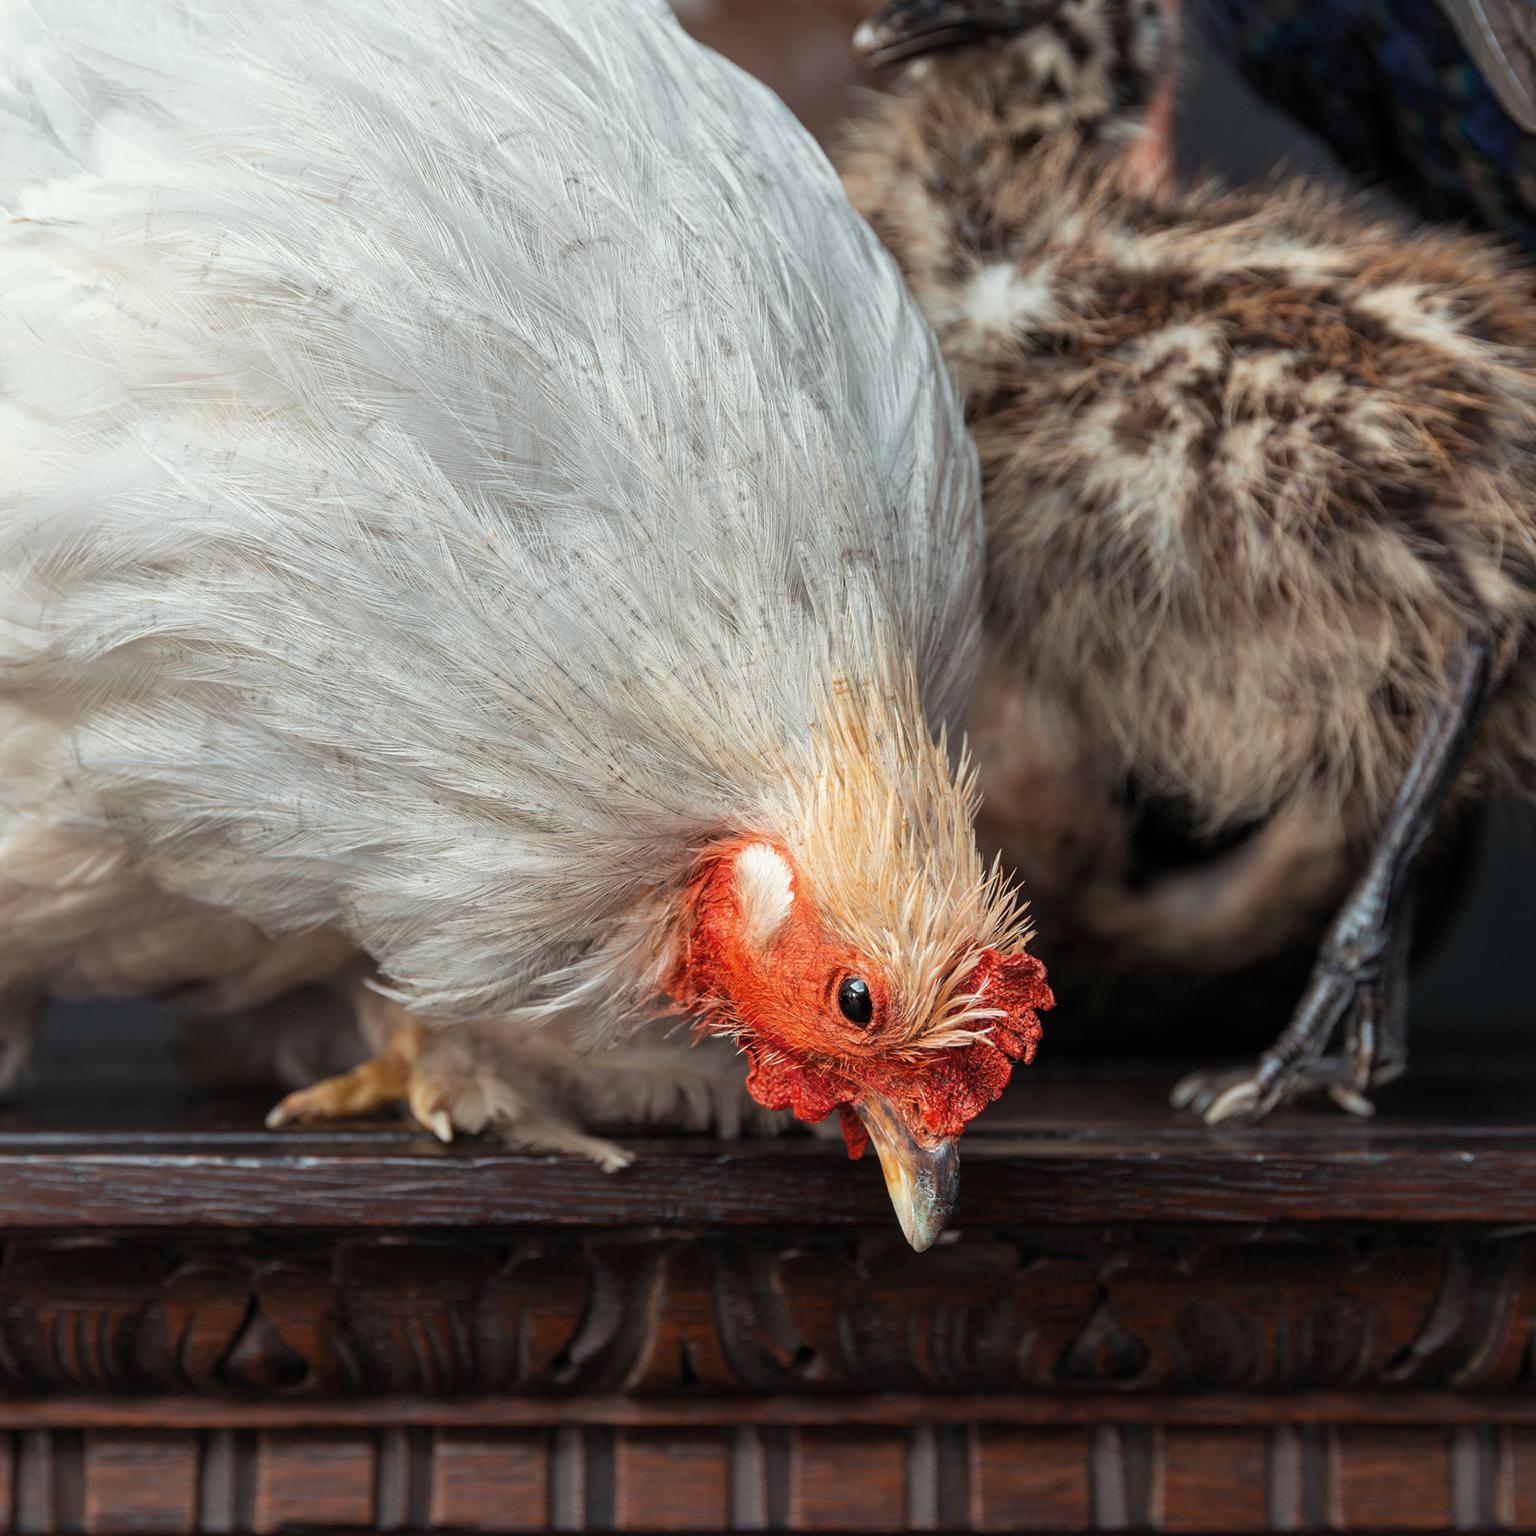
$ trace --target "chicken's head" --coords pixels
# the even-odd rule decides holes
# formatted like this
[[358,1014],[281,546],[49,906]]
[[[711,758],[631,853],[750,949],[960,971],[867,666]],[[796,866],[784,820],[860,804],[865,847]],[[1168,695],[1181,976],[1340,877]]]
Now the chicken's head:
[[701,1028],[735,1036],[749,1061],[747,1088],[759,1103],[817,1123],[836,1110],[851,1157],[858,1157],[873,1140],[902,1229],[916,1250],[928,1248],[944,1225],[958,1189],[957,1139],[970,1120],[1001,1093],[1017,1060],[1031,1061],[1041,1032],[1036,1012],[1053,1003],[1041,963],[1026,954],[960,942],[944,924],[924,923],[918,881],[899,901],[907,911],[895,910],[890,928],[863,945],[850,938],[836,890],[822,893],[788,848],[764,837],[718,843],[701,858],[686,892],[673,996],[700,1014]]

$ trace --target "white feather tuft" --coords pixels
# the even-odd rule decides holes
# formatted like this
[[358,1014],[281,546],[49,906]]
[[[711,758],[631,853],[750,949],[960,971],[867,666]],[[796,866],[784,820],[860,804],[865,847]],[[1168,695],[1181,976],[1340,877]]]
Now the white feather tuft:
[[753,947],[762,949],[771,941],[790,914],[793,897],[792,877],[788,863],[778,851],[765,844],[751,844],[736,855],[733,868],[734,889],[742,912],[744,936]]

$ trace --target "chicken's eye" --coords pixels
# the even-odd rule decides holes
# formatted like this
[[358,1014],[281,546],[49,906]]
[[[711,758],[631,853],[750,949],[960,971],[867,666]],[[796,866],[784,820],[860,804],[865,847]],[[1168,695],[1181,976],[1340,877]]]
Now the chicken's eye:
[[842,982],[837,995],[840,1010],[850,1022],[861,1025],[869,1023],[873,1015],[874,1003],[869,986],[861,977],[848,977]]

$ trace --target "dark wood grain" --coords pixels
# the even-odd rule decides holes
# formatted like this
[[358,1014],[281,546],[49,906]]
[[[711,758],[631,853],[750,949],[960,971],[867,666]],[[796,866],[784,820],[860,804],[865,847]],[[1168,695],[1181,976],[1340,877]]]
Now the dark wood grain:
[[197,1510],[198,1442],[194,1433],[170,1431],[91,1430],[84,1437],[82,1477],[84,1530],[104,1536],[120,1536],[124,1533],[179,1533],[195,1530]]
[[[735,1226],[891,1230],[887,1198],[873,1159],[850,1165],[838,1144],[808,1137],[733,1143],[626,1135],[640,1155],[633,1167],[611,1176],[580,1160],[513,1153],[482,1137],[445,1148],[397,1123],[275,1133],[260,1130],[266,1095],[199,1096],[160,1058],[138,1059],[70,1077],[56,1064],[0,1117],[0,1225],[15,1227],[366,1227]],[[1251,1130],[1208,1131],[1166,1107],[1176,1063],[1128,1064],[1110,1081],[1033,1070],[967,1134],[957,1229],[1046,1223],[1306,1221],[1513,1222],[1536,1218],[1536,1065],[1510,1059],[1492,1065],[1421,1067],[1409,1083],[1384,1090],[1380,1117],[1366,1124],[1329,1110],[1295,1110]]]
[[373,1432],[406,1422],[478,1435],[556,1425],[663,1428],[709,1425],[819,1428],[852,1424],[900,1428],[914,1424],[1040,1428],[1110,1423],[1140,1426],[1261,1426],[1268,1429],[1372,1423],[1387,1426],[1493,1426],[1507,1435],[1518,1463],[1536,1469],[1536,1394],[1363,1391],[1263,1394],[1082,1392],[946,1396],[891,1394],[846,1398],[765,1398],[701,1395],[653,1399],[603,1394],[573,1399],[502,1397],[430,1401],[390,1397],[302,1402],[183,1399],[84,1399],[0,1400],[0,1433],[20,1424],[43,1430],[155,1425],[169,1428],[246,1429],[345,1427]]
[[[891,1226],[887,1197],[874,1163],[850,1164],[838,1149],[800,1137],[783,1143],[649,1140],[632,1168],[610,1175],[578,1159],[519,1154],[479,1140],[444,1149],[430,1140],[383,1130],[274,1136],[229,1132],[0,1134],[0,1225],[15,1227],[385,1228],[639,1225],[672,1228],[718,1225],[834,1228]],[[1122,1131],[1097,1127],[969,1136],[954,1229],[1047,1223],[1311,1221],[1399,1222],[1516,1222],[1536,1218],[1536,1127],[1352,1126],[1339,1120],[1302,1130],[1284,1125],[1222,1135],[1193,1127]]]
[[1515,1528],[1536,1525],[1536,1427],[1505,1426],[1496,1431],[1496,1474],[1493,1492],[1495,1518],[1499,1524]]
[[1336,1528],[1350,1530],[1443,1530],[1451,1527],[1452,1502],[1450,1436],[1444,1429],[1370,1426],[1334,1429],[1329,1436],[1330,1523]]
[[432,1475],[429,1514],[432,1525],[460,1531],[520,1532],[545,1530],[548,1520],[549,1435],[544,1431],[520,1432],[445,1429],[433,1436]]
[[970,1436],[970,1524],[982,1531],[1078,1531],[1090,1528],[1091,1494],[1090,1440],[1086,1429],[1041,1428],[1033,1429],[987,1424],[975,1426]]
[[1271,1440],[1263,1430],[1170,1426],[1159,1432],[1156,1465],[1158,1473],[1153,1495],[1154,1524],[1168,1532],[1251,1532],[1269,1529]]
[[1108,1530],[1536,1530],[1536,1072],[1511,1065],[1423,1076],[1371,1125],[1297,1112],[1259,1130],[1216,1135],[1170,1114],[1159,1068],[1106,1081],[1034,1073],[967,1138],[966,1189],[951,1236],[920,1257],[900,1240],[877,1172],[810,1138],[726,1145],[699,1138],[633,1138],[640,1161],[617,1178],[570,1160],[514,1154],[485,1141],[444,1149],[394,1124],[272,1136],[255,1128],[265,1099],[202,1100],[126,1074],[96,1101],[49,1078],[0,1123],[0,1533],[240,1536],[308,1532]]
[[617,1530],[643,1532],[727,1530],[731,1522],[731,1470],[729,1437],[724,1429],[625,1428],[618,1432],[615,1451],[615,1523]]
[[887,1531],[905,1528],[907,1507],[907,1447],[905,1434],[888,1429],[859,1426],[796,1431],[791,1442],[789,1505],[794,1529],[810,1531]]
[[[1140,1429],[1107,1414],[1092,1428],[966,1426],[970,1452],[946,1520],[923,1494],[932,1444],[912,1425],[861,1423],[856,1409],[839,1426],[797,1430],[783,1443],[788,1461],[744,1454],[727,1405],[697,1404],[694,1427],[589,1425],[575,1430],[552,1421],[537,1432],[468,1427],[421,1438],[421,1452],[390,1466],[391,1448],[411,1441],[405,1430],[332,1425],[304,1432],[142,1431],[131,1453],[81,1456],[77,1431],[30,1429],[12,1504],[0,1509],[0,1529],[46,1535],[97,1531],[246,1533],[325,1530],[632,1531],[759,1529],[897,1532],[911,1529],[1093,1531],[1120,1528],[1232,1533],[1263,1529],[1264,1489],[1298,1439],[1291,1427]],[[1355,1402],[1356,1422],[1327,1432],[1323,1456],[1295,1459],[1292,1496],[1271,1503],[1286,1513],[1280,1528],[1372,1532],[1447,1529],[1536,1530],[1528,1493],[1536,1467],[1529,1434],[1373,1423],[1371,1398]],[[574,1500],[548,1497],[575,1467]],[[91,1436],[123,1446],[128,1437],[118,1430]],[[212,1523],[195,1518],[212,1507],[223,1511]],[[1476,1455],[1454,1455],[1458,1439]]]
[[0,1238],[0,1394],[26,1398],[101,1395],[333,1401],[354,1397],[396,1398],[662,1396],[689,1393],[807,1398],[891,1392],[974,1395],[1076,1391],[1524,1390],[1536,1331],[1536,1237],[1523,1231],[1191,1226],[1132,1233],[1075,1226],[966,1235],[919,1257],[893,1233],[595,1231],[382,1233],[201,1232],[37,1233]]
[[265,1431],[259,1436],[255,1458],[253,1530],[261,1536],[295,1529],[366,1527],[374,1524],[377,1437],[356,1432],[311,1430],[302,1433],[290,1431]]
[[[196,1527],[178,1492],[162,1505],[164,1524],[148,1524],[156,1491],[96,1458],[81,1461],[73,1488],[58,1479],[79,1448],[70,1431],[36,1430],[37,1453],[24,1459],[15,1511],[0,1511],[0,1528],[46,1536],[108,1528],[177,1536],[195,1529],[241,1533],[404,1530],[511,1532],[528,1531],[790,1530],[811,1532],[1184,1530],[1214,1533],[1252,1531],[1263,1468],[1281,1462],[1288,1432],[1275,1428],[1225,1432],[1202,1461],[1192,1431],[1179,1461],[1169,1461],[1170,1437],[1108,1420],[1089,1430],[969,1428],[971,1450],[959,1503],[940,1510],[924,1498],[925,1437],[909,1426],[848,1424],[788,1438],[788,1463],[742,1457],[743,1441],[726,1426],[658,1431],[592,1426],[510,1438],[483,1431],[469,1456],[470,1431],[422,1440],[422,1453],[388,1472],[389,1446],[409,1438],[401,1433],[335,1426],[299,1437],[260,1433],[224,1441],[208,1430],[186,1437],[202,1483],[226,1455],[236,1493],[217,1523]],[[1505,1495],[1480,1506],[1482,1496],[1530,1482],[1530,1452],[1510,1438],[1479,1434],[1477,1457],[1456,1457],[1444,1429],[1388,1427],[1364,1421],[1329,1434],[1325,1454],[1296,1462],[1297,1496],[1280,1528],[1373,1533],[1452,1529],[1536,1530],[1530,1507]],[[625,1440],[659,1454],[641,1479],[604,1486]],[[705,1509],[722,1495],[721,1446],[735,1489],[727,1509],[705,1524]],[[663,1477],[666,1447],[693,1446]],[[555,1491],[573,1467],[580,1474],[569,1501]],[[697,1486],[689,1477],[690,1460],[705,1474]]]

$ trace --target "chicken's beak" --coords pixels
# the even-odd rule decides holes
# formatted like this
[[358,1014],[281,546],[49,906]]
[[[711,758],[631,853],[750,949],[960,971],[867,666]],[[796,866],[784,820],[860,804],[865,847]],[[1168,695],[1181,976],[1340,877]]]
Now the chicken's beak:
[[989,38],[1018,33],[1038,24],[1058,8],[1059,0],[947,0],[891,0],[858,28],[853,42],[856,53],[868,67],[879,68],[941,50],[974,44]]
[[927,1250],[939,1236],[953,1207],[959,1184],[959,1157],[956,1138],[923,1139],[913,1132],[888,1101],[870,1092],[854,1105],[875,1147],[898,1220],[909,1243],[918,1253]]

